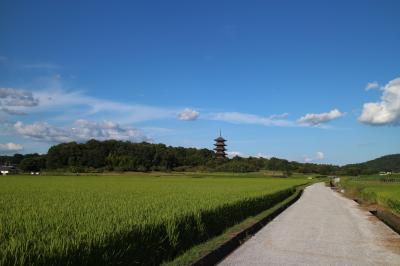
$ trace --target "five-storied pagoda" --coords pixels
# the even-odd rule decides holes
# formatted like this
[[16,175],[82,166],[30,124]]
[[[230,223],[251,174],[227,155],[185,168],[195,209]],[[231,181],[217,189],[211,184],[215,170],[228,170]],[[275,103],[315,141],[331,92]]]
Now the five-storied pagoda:
[[219,160],[225,159],[226,158],[226,154],[225,152],[226,150],[225,145],[226,147],[225,141],[226,141],[221,135],[221,130],[220,132],[220,136],[217,138],[215,140],[216,143],[214,144],[216,147],[214,149],[216,153],[216,158]]

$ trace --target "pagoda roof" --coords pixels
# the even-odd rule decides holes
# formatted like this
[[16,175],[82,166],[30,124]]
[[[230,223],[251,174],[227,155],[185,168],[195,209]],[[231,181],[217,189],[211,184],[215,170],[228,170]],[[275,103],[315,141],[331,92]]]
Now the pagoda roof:
[[227,141],[225,139],[220,136],[221,137],[216,138],[215,141]]
[[215,143],[214,146],[228,146],[224,143]]

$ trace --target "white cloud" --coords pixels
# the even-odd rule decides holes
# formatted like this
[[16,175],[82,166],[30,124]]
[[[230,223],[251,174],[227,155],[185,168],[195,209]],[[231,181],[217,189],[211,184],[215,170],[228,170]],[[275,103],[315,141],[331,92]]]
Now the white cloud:
[[0,143],[0,151],[7,152],[11,152],[20,151],[24,148],[23,147],[22,145],[10,142],[8,143],[3,143],[5,144]]
[[73,127],[71,131],[74,137],[79,141],[79,140],[83,141],[94,138],[94,139],[103,140],[112,139],[119,140],[142,141],[148,140],[142,133],[139,129],[133,128],[122,127],[119,125],[110,121],[97,122],[93,122],[85,120],[77,120],[75,123],[76,127]]
[[365,88],[366,91],[376,89],[380,88],[379,87],[379,85],[377,81],[375,81],[371,82],[367,83],[367,84]]
[[329,112],[323,113],[314,114],[316,113],[309,113],[302,117],[297,120],[298,123],[303,124],[314,125],[318,125],[322,123],[325,123],[338,118],[342,117],[344,114],[337,109],[334,109]]
[[320,160],[324,159],[324,153],[319,151],[319,152],[316,153],[316,158],[315,156],[316,160]]
[[191,121],[196,120],[199,116],[199,112],[198,112],[195,110],[187,108],[185,108],[185,109],[178,113],[178,119],[180,120],[187,121]]
[[20,135],[26,137],[36,140],[51,142],[66,142],[73,141],[68,131],[64,129],[53,126],[45,122],[38,122],[31,124],[25,124],[19,121],[14,124],[15,132]]
[[359,119],[360,122],[372,125],[400,125],[400,77],[392,80],[382,89],[383,93],[379,102],[371,102],[363,104],[363,110],[361,115]]
[[239,124],[241,123],[246,124],[257,124],[267,126],[291,126],[295,125],[291,121],[282,119],[276,119],[269,117],[264,117],[252,114],[235,112],[221,112],[219,113],[213,113],[207,116],[206,117],[212,120],[224,121],[227,122]]
[[103,140],[113,139],[120,140],[128,140],[133,142],[144,141],[149,141],[149,139],[143,135],[141,131],[135,128],[123,127],[115,123],[109,121],[95,122],[84,120],[76,120],[73,127],[57,127],[44,122],[38,122],[31,124],[25,124],[21,122],[14,123],[14,129],[16,133],[24,137],[30,138],[35,140],[56,143],[75,141],[82,142],[92,139]]
[[317,152],[316,152],[315,156],[311,157],[306,155],[304,157],[304,162],[309,163],[316,161],[320,161],[324,159],[325,157],[324,153],[319,151]]

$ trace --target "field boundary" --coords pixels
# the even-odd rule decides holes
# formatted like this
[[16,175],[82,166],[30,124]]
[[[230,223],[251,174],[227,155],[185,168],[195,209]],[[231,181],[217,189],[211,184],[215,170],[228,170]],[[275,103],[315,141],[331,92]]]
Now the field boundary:
[[[303,192],[304,188],[311,184],[303,185],[296,188],[295,192],[283,201],[264,211],[252,217],[245,220],[239,224],[234,226],[221,235],[197,246],[203,246],[206,251],[202,250],[191,253],[192,258],[187,259],[183,259],[179,256],[174,260],[162,265],[190,265],[194,266],[215,265],[250,238],[253,235],[261,229],[276,217],[300,198]],[[228,239],[221,240],[220,237]],[[191,249],[187,252],[190,253]]]

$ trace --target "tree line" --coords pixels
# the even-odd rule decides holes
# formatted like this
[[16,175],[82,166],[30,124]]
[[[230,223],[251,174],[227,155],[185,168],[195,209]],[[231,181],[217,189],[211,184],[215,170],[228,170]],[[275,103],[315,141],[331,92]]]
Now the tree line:
[[339,167],[335,165],[308,163],[302,163],[276,158],[236,157],[219,161],[215,159],[215,155],[212,150],[180,147],[173,147],[162,144],[153,144],[145,142],[139,143],[134,143],[126,141],[109,140],[104,141],[91,140],[85,143],[78,143],[74,142],[59,144],[51,147],[46,154],[16,154],[12,156],[0,156],[0,164],[13,164],[23,171],[28,172],[32,171],[53,170],[73,172],[131,171],[216,171],[239,172],[251,172],[263,170],[280,171],[289,176],[292,172],[309,173],[314,173],[322,175],[348,175],[369,174],[381,171],[379,163],[374,162],[374,168],[364,164],[356,164]]

